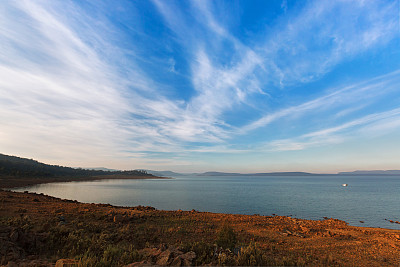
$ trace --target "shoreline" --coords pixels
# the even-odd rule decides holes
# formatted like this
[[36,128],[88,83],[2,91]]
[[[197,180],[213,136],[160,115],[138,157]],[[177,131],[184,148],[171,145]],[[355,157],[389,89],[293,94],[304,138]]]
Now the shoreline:
[[[103,175],[83,177],[66,177],[44,178],[18,178],[12,177],[5,183],[3,182],[8,178],[0,177],[0,190],[10,190],[14,192],[19,192],[13,190],[20,190],[20,193],[25,188],[41,184],[59,183],[70,182],[81,182],[120,179],[134,180],[139,179],[139,180],[154,179],[176,179],[171,177],[149,176],[124,175],[122,174],[112,174],[110,175]],[[383,226],[381,227],[376,226],[352,225],[346,222],[350,226],[358,227],[379,229],[394,230],[400,230]],[[319,221],[319,219],[298,218],[291,215],[266,214],[268,215],[261,215],[259,216],[279,216],[307,220],[315,221]],[[246,214],[233,213],[215,212],[211,212],[216,214],[241,215],[252,216],[253,214]],[[400,224],[400,222],[389,218],[385,218],[381,219],[394,224]],[[328,218],[326,216],[322,217],[322,215],[320,220]],[[102,205],[102,203],[93,203],[96,204]],[[5,187],[1,186],[5,184]],[[208,210],[203,212],[209,212]],[[36,193],[34,192],[28,192],[31,193]],[[167,210],[170,211],[175,211],[173,210]],[[254,215],[258,215],[260,214],[254,214]]]
[[[179,210],[173,211],[157,210],[151,207],[124,207],[107,204],[84,203],[33,193],[26,193],[0,190],[0,251],[21,251],[16,254],[3,255],[0,264],[7,265],[10,261],[19,264],[35,261],[43,263],[42,267],[54,265],[56,260],[66,258],[85,261],[84,254],[95,262],[104,261],[103,255],[120,248],[120,258],[128,250],[132,257],[123,262],[108,262],[109,265],[122,266],[131,263],[170,265],[174,259],[185,260],[180,255],[192,255],[185,265],[223,264],[228,265],[246,265],[237,254],[224,250],[217,255],[215,251],[223,225],[228,225],[236,237],[234,249],[244,249],[254,256],[260,265],[355,266],[376,266],[389,265],[394,266],[399,264],[400,244],[400,230],[350,226],[346,222],[331,218],[314,221],[281,216],[269,216],[230,214]],[[169,255],[162,263],[164,253]]]
[[0,189],[14,189],[27,187],[36,185],[40,184],[44,184],[62,182],[80,182],[101,180],[114,179],[135,179],[133,180],[140,179],[174,179],[169,177],[149,176],[137,176],[133,175],[113,174],[108,175],[103,175],[83,177],[53,177],[49,178],[41,177],[9,177],[11,176],[4,177],[0,177]]

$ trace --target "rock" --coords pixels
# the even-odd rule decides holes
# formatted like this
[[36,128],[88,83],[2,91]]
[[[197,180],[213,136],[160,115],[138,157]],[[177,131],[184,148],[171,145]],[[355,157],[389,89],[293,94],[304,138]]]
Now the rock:
[[126,267],[131,267],[146,266],[155,266],[147,261],[144,260],[140,262],[136,262],[123,266]]
[[308,233],[310,230],[310,229],[304,226],[300,226],[301,231],[304,233]]
[[139,254],[140,254],[145,258],[146,258],[151,261],[155,261],[159,255],[160,255],[162,251],[160,249],[152,248],[146,248],[141,250],[140,249]]
[[183,263],[183,266],[188,266],[192,265],[193,260],[196,258],[196,253],[192,251],[191,251],[189,252],[188,252],[180,256],[178,256],[182,259]]
[[156,265],[164,266],[168,265],[168,263],[171,257],[171,251],[167,249],[168,250],[163,251],[158,257],[156,263]]
[[[171,252],[169,259],[169,263],[167,260],[167,264],[173,266],[191,266],[193,261],[196,257],[196,256],[195,252],[191,251],[184,254],[183,253],[182,251],[175,249],[174,248]],[[157,264],[162,263],[157,261]],[[171,261],[172,257],[174,259]]]
[[182,266],[182,260],[180,256],[177,256],[177,258],[176,256],[170,265],[173,266]]
[[79,262],[78,260],[70,259],[60,259],[56,262],[55,267],[77,267],[79,266]]

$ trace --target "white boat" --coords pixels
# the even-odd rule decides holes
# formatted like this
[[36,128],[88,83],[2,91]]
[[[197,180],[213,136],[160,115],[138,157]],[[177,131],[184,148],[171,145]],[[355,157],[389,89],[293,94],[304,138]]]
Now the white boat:
[[349,185],[347,184],[342,184],[343,187],[347,187]]

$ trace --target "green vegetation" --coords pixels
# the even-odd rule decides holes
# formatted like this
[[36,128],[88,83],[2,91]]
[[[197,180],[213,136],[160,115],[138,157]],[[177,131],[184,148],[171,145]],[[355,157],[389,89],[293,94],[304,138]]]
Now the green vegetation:
[[237,236],[233,229],[233,228],[226,224],[224,224],[220,230],[219,229],[218,236],[216,242],[217,246],[227,249],[233,250],[234,249],[237,242]]
[[266,261],[265,256],[264,256],[262,251],[258,248],[257,244],[253,242],[251,242],[248,246],[244,247],[242,247],[239,254],[237,258],[237,264],[241,266],[262,266],[266,265]]
[[[154,226],[160,224],[163,220],[156,222],[145,221],[133,225],[129,223],[123,224],[116,224],[105,213],[92,213],[90,217],[81,216],[65,223],[58,223],[59,218],[55,217],[45,222],[35,220],[28,216],[23,216],[0,220],[0,226],[12,227],[21,236],[26,237],[26,242],[22,242],[22,248],[28,253],[45,255],[47,259],[56,260],[62,258],[71,258],[79,260],[81,266],[96,267],[111,266],[122,266],[147,259],[140,251],[145,248],[153,248],[162,246],[166,248],[170,246],[159,241],[157,236],[162,235],[162,229]],[[237,244],[237,235],[229,225],[225,224],[219,229],[214,232],[215,239],[211,239],[207,241],[191,242],[172,245],[172,247],[177,246],[183,253],[194,252],[196,256],[191,263],[197,266],[208,264],[225,266],[238,265],[259,266],[265,263],[263,252],[253,243],[243,246],[236,255],[231,251],[240,249],[234,246]]]
[[74,168],[66,167],[55,165],[50,165],[39,162],[35,160],[0,154],[0,176],[27,177],[83,177],[103,175],[123,175],[146,176],[152,176],[152,175],[143,170],[117,171],[87,170],[89,169]]

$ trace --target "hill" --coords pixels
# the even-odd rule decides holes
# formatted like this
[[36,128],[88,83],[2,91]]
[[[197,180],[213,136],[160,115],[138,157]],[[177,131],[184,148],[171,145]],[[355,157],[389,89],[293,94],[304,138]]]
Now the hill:
[[23,177],[55,177],[76,176],[83,177],[87,176],[104,175],[114,175],[119,174],[141,176],[153,176],[145,171],[141,170],[119,171],[110,171],[87,169],[66,167],[62,166],[45,164],[32,159],[23,158],[1,154],[0,155],[0,176]]
[[37,184],[55,182],[82,181],[106,179],[150,179],[161,178],[152,175],[143,170],[115,171],[110,171],[87,169],[66,167],[62,166],[45,164],[32,159],[23,158],[19,157],[0,154],[0,188],[6,188],[23,187]]

